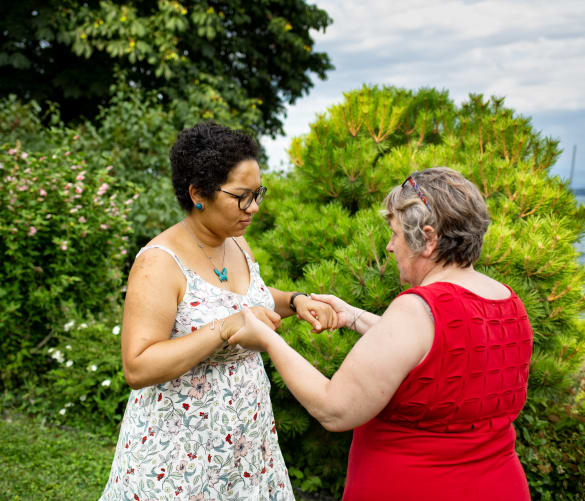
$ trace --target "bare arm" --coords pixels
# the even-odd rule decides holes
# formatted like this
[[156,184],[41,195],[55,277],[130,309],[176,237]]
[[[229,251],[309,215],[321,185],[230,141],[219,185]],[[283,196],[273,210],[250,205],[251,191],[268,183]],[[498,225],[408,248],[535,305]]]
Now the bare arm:
[[[291,297],[294,292],[286,292],[269,286],[268,288],[275,302],[275,310],[281,318],[286,318],[295,314],[312,325],[314,332],[321,332],[322,330],[336,328],[337,320],[337,315],[334,309],[330,307],[327,303],[314,300],[310,297],[299,295],[294,298],[294,305],[297,311],[296,314],[290,307],[290,301]],[[250,247],[243,237],[239,237],[237,240],[240,245],[249,255],[253,257],[252,251]]]
[[362,335],[380,320],[380,316],[366,311],[353,306],[333,295],[311,294],[312,299],[329,304],[337,314],[337,324],[334,328],[349,328],[357,332]]
[[269,354],[276,368],[290,390],[303,406],[329,431],[342,431],[354,428],[368,421],[380,412],[390,400],[398,387],[410,371],[424,358],[431,347],[434,335],[434,327],[421,302],[407,294],[398,298],[391,304],[379,321],[357,342],[330,381],[294,350],[275,332],[264,327],[247,314],[245,326],[230,338],[230,343],[237,343],[253,349],[265,349]]
[[[122,334],[122,357],[125,376],[129,385],[135,389],[171,380],[182,375],[224,345],[224,340],[243,324],[242,314],[235,314],[221,321],[201,327],[193,334],[171,339],[170,335],[174,324],[179,300],[185,279],[172,257],[161,251],[151,251],[145,253],[137,259],[130,273],[124,311]],[[277,327],[279,320],[273,312],[263,309],[265,315],[274,315],[272,326]]]

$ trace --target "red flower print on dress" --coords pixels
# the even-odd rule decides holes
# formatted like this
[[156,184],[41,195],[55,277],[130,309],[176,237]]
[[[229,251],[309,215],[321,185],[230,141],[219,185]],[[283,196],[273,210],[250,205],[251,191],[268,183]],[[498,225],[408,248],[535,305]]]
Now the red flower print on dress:
[[182,405],[185,410],[189,410],[189,406],[190,407],[188,403],[183,403]]
[[246,472],[244,472],[243,476],[246,477],[250,477],[250,473]]
[[205,375],[198,377],[191,377],[191,383],[192,387],[188,393],[190,397],[197,399],[201,399],[205,393],[206,393],[211,389],[211,385],[209,384]]
[[196,301],[194,302],[190,302],[190,304],[192,307],[196,307],[202,303],[200,301]]
[[147,436],[143,436],[142,440],[142,444],[144,444],[146,442],[147,438]]
[[158,473],[157,480],[159,481],[163,478],[165,474],[164,473],[160,473],[159,475]]
[[135,493],[134,494],[134,500],[139,501],[140,501],[140,500],[139,496]]
[[225,441],[226,441],[231,445],[232,445],[231,436],[231,434],[229,434],[225,437]]
[[162,399],[162,393],[159,393],[158,400],[156,401],[161,401]]

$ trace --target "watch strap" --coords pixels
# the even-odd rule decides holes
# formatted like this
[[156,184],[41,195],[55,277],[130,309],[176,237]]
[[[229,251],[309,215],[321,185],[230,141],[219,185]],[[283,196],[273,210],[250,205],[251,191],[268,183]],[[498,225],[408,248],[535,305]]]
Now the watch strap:
[[300,292],[295,292],[291,295],[290,299],[289,304],[290,309],[295,313],[297,312],[296,308],[294,304],[294,300],[297,296],[302,295],[307,296],[308,298],[308,294]]

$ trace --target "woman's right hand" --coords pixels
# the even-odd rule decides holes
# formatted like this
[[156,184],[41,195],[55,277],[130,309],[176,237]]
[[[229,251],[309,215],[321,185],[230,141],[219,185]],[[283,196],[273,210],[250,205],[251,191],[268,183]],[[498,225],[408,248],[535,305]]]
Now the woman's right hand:
[[333,295],[318,294],[312,293],[311,298],[315,300],[323,302],[331,306],[337,314],[337,324],[334,328],[350,327],[355,318],[356,308],[350,305],[344,301]]
[[[275,311],[259,306],[247,308],[257,319],[273,330],[279,329],[281,318]],[[232,335],[244,326],[245,321],[244,316],[244,312],[242,311],[225,318],[223,325],[221,328],[221,337],[225,340],[229,339]]]

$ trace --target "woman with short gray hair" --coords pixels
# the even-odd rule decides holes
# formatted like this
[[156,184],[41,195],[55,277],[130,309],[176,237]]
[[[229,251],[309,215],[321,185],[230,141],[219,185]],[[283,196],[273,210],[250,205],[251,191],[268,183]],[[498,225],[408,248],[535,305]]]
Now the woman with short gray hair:
[[523,304],[516,294],[507,286],[475,270],[473,265],[479,258],[490,215],[477,188],[457,171],[441,166],[413,173],[387,195],[384,214],[393,232],[386,250],[394,254],[401,282],[412,286],[393,300],[381,317],[359,309],[332,295],[312,295],[316,299],[330,304],[337,313],[337,327],[351,328],[362,335],[331,379],[326,378],[267,326],[245,311],[245,324],[228,342],[268,353],[287,386],[303,406],[330,431],[354,430],[344,494],[344,501],[397,500],[487,500],[522,501],[530,499],[526,477],[515,451],[515,432],[512,424],[525,403],[533,334]]

